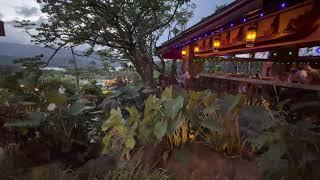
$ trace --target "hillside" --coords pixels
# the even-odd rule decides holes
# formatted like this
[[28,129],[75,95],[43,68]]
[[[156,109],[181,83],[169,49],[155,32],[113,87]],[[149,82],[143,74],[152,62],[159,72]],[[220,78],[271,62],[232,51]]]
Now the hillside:
[[[51,49],[33,45],[25,45],[9,43],[4,42],[0,42],[0,65],[9,65],[13,64],[13,60],[26,57],[33,57],[37,55],[44,54],[45,58],[49,58],[53,52]],[[68,49],[61,49],[55,56],[50,63],[49,66],[50,67],[72,66],[73,65],[69,63],[72,62],[72,54],[70,50]],[[76,56],[77,63],[80,68],[86,68],[89,66],[94,66],[98,68],[102,67],[101,62],[95,58],[90,57]],[[77,51],[76,52],[77,54],[81,54],[83,52]]]

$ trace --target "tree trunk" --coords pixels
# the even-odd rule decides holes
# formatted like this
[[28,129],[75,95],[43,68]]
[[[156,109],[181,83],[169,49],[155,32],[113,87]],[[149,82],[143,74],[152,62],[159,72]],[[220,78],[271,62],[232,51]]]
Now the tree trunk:
[[153,78],[153,61],[152,56],[146,56],[142,55],[139,53],[137,53],[137,50],[133,49],[129,52],[129,53],[133,59],[131,61],[136,69],[143,83],[143,91],[144,91],[148,92],[144,94],[148,94],[153,93],[156,91],[156,86],[155,82]]
[[153,76],[153,64],[151,59],[145,58],[144,57],[142,64],[143,64],[142,67],[142,72],[144,73],[140,74],[141,77],[145,88],[148,88],[152,89],[156,88],[156,86]]

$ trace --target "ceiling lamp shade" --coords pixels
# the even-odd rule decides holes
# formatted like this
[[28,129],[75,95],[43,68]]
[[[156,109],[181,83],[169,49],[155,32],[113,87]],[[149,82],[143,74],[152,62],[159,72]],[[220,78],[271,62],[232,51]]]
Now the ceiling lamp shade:
[[213,49],[216,50],[220,48],[221,44],[221,38],[219,37],[214,37],[213,40]]
[[181,52],[182,56],[186,56],[187,55],[187,51],[186,50],[182,50]]
[[257,36],[257,31],[255,26],[251,26],[253,27],[249,27],[246,35],[246,47],[253,47]]
[[194,53],[199,53],[200,51],[200,50],[199,46],[194,46]]

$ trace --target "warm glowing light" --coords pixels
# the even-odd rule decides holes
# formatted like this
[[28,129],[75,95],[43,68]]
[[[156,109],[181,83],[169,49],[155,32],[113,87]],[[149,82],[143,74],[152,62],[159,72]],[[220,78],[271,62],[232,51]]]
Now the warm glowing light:
[[255,27],[250,27],[247,32],[246,37],[247,47],[252,47],[254,46],[254,42],[255,42],[257,36],[257,32]]
[[186,50],[182,50],[181,54],[184,56],[187,55],[187,51]]
[[219,37],[215,37],[213,41],[213,48],[216,49],[220,48],[221,44],[221,41]]
[[197,46],[195,46],[194,49],[194,53],[196,53],[200,52],[200,48]]
[[38,92],[40,90],[37,88],[33,89]]
[[24,88],[24,85],[22,84],[19,86],[22,88]]

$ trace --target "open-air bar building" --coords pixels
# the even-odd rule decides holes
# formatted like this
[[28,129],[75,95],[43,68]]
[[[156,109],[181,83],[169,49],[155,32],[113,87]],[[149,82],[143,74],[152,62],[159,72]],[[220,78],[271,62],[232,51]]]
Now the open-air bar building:
[[[183,75],[187,72],[189,76],[186,87],[194,89],[210,89],[218,92],[239,93],[245,93],[253,99],[269,98],[273,99],[283,94],[296,96],[300,93],[316,96],[320,89],[320,76],[319,72],[320,66],[320,1],[314,0],[237,0],[221,10],[203,20],[157,48],[156,53],[164,59],[172,59],[172,61],[181,61],[182,66],[179,70]],[[175,84],[175,77],[165,77],[166,84]]]

